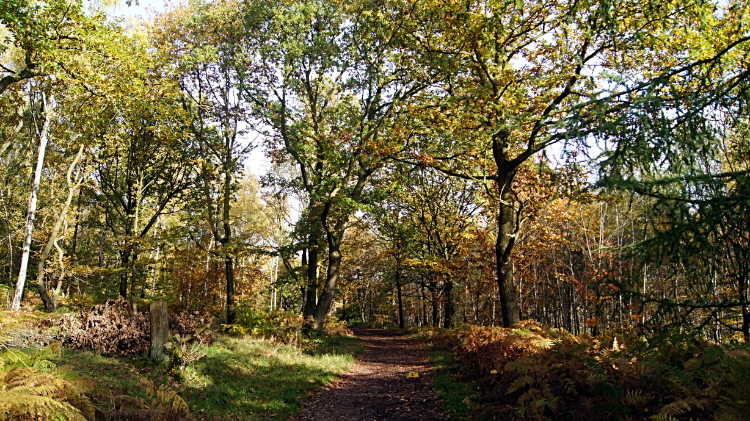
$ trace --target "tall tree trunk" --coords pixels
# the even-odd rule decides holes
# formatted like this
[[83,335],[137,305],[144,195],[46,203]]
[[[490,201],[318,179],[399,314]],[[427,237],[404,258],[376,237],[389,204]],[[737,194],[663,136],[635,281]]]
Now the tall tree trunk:
[[58,280],[58,285],[52,298],[49,295],[44,281],[46,261],[52,248],[56,243],[58,233],[67,216],[68,211],[79,182],[73,183],[71,180],[71,176],[74,169],[82,155],[84,147],[81,145],[78,152],[75,157],[68,170],[66,179],[68,188],[68,194],[65,202],[60,212],[57,217],[49,238],[45,246],[39,259],[37,270],[37,287],[45,307],[48,312],[53,313],[56,311],[56,300],[61,285],[62,279]]
[[226,275],[226,295],[227,317],[227,324],[233,324],[236,319],[236,311],[234,299],[235,292],[234,279],[233,258],[229,257],[225,259]]
[[9,261],[8,282],[9,286],[12,285],[12,281],[14,269],[13,252],[12,230],[9,216],[7,207],[5,201],[4,190],[0,188],[0,200],[2,200],[3,207],[5,212],[6,221],[7,227],[6,225],[8,240],[8,251]]
[[120,275],[120,279],[119,292],[120,296],[127,298],[128,288],[127,290],[128,282],[128,267],[130,262],[130,258],[131,252],[130,248],[126,246],[120,253],[121,267],[122,271]]
[[341,245],[341,237],[343,237],[343,232],[336,232],[328,236],[329,252],[327,276],[323,291],[316,307],[314,320],[315,322],[315,329],[322,332],[326,316],[333,302],[335,295],[336,286],[340,275],[341,255],[340,249]]
[[33,231],[33,226],[35,217],[38,195],[46,149],[49,138],[50,112],[44,96],[44,106],[45,118],[40,137],[40,142],[37,161],[32,189],[30,196],[26,225],[26,231],[23,246],[19,274],[12,303],[11,310],[15,311],[19,311],[24,289]]
[[511,256],[515,241],[516,227],[516,210],[513,205],[514,201],[512,190],[512,176],[500,177],[498,183],[500,198],[498,224],[498,233],[496,247],[497,276],[503,321],[503,327],[511,327],[520,321],[520,311],[517,290],[515,286],[513,264]]
[[405,324],[403,311],[402,288],[401,280],[400,275],[400,271],[396,271],[396,276],[397,296],[398,302],[398,311],[399,325],[400,329],[405,329]]
[[421,288],[421,310],[422,314],[421,327],[427,326],[427,322],[426,297],[425,290],[424,279],[422,279]]
[[738,277],[738,294],[740,310],[742,318],[741,330],[745,342],[750,341],[750,310],[748,307],[748,277],[744,270],[739,269],[741,272]]
[[432,318],[431,322],[432,326],[437,327],[439,327],[439,315],[438,302],[434,289],[431,289],[432,301],[431,300],[432,310]]
[[[304,285],[300,287],[302,303],[301,309],[300,309],[303,316],[305,311],[307,300],[307,290]],[[308,264],[307,253],[307,248],[302,248],[301,265],[302,268],[306,268]]]
[[444,312],[443,327],[447,329],[451,327],[453,322],[453,317],[455,313],[455,309],[452,295],[453,283],[450,281],[445,281],[443,288],[443,293],[445,301]]
[[320,231],[316,226],[312,231],[309,237],[308,250],[307,282],[305,304],[303,313],[303,317],[307,318],[315,315],[318,302],[317,292],[319,284],[318,277],[319,254],[320,242]]

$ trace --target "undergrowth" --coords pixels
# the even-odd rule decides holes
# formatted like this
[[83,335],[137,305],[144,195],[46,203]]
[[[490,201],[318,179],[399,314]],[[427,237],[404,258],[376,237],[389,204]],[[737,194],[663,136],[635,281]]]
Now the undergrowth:
[[[576,336],[531,322],[522,322],[518,327],[511,329],[480,327],[466,327],[451,331],[426,329],[418,334],[436,349],[450,351],[456,364],[462,365],[453,378],[478,385],[479,393],[462,401],[468,417],[475,419],[558,420],[747,420],[750,384],[750,353],[747,345],[716,345],[684,334],[668,333],[649,338],[593,338],[585,335]],[[443,400],[446,406],[456,405]]]
[[[279,417],[285,418],[293,414],[311,391],[331,382],[352,363],[363,347],[357,338],[344,335],[350,332],[344,323],[332,319],[326,333],[303,335],[299,333],[302,322],[301,317],[282,313],[258,313],[236,325],[224,326],[228,334],[220,335],[215,343],[211,331],[202,332],[209,320],[202,314],[170,313],[170,325],[173,338],[199,337],[190,347],[196,358],[183,358],[183,363],[164,369],[151,362],[145,354],[150,327],[143,312],[135,313],[126,301],[120,300],[93,306],[88,310],[52,318],[34,312],[14,313],[16,320],[0,315],[0,421],[51,420],[147,420],[151,421],[182,420],[258,420]],[[55,339],[63,340],[68,346],[61,347],[58,342],[40,352],[32,348],[22,349],[14,345],[43,345]]]

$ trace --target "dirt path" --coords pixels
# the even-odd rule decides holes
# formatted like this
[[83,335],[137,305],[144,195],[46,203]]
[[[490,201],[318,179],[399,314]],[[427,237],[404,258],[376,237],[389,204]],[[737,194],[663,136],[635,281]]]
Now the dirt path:
[[[397,332],[374,329],[353,329],[354,333],[364,341],[365,349],[359,360],[341,378],[312,397],[291,421],[300,421],[323,420],[329,421],[420,420],[432,420],[439,421],[448,420],[436,398],[429,373],[430,368],[426,354],[419,342],[411,338],[400,336]],[[407,378],[409,372],[419,373],[419,378]]]

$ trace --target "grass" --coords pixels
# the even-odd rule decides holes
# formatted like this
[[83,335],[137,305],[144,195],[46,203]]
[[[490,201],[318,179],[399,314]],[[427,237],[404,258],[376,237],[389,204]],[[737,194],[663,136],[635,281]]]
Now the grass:
[[469,420],[469,412],[473,406],[472,398],[476,397],[477,391],[477,386],[471,383],[464,382],[458,375],[458,371],[461,365],[455,361],[454,357],[449,351],[438,351],[436,350],[429,353],[429,359],[435,370],[433,376],[433,380],[436,390],[436,394],[446,412],[450,414],[452,419],[460,421]]
[[126,395],[143,398],[143,387],[139,381],[140,377],[148,378],[156,384],[171,384],[187,403],[197,420],[254,420],[285,419],[297,411],[310,392],[336,379],[354,360],[363,347],[357,338],[337,336],[314,338],[301,347],[287,346],[256,338],[222,336],[204,350],[207,355],[176,375],[152,366],[146,358],[105,357],[92,352],[66,349],[55,363],[70,366],[83,377],[93,379],[97,390],[108,392],[93,397],[96,405],[107,406],[106,395]]

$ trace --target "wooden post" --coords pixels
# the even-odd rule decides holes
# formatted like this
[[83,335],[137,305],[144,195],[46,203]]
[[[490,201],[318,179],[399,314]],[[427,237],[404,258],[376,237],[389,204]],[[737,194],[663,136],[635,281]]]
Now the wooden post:
[[165,352],[165,344],[169,343],[170,334],[167,307],[165,302],[156,302],[150,304],[150,318],[151,324],[150,347],[149,358],[161,365],[167,365],[171,359]]

